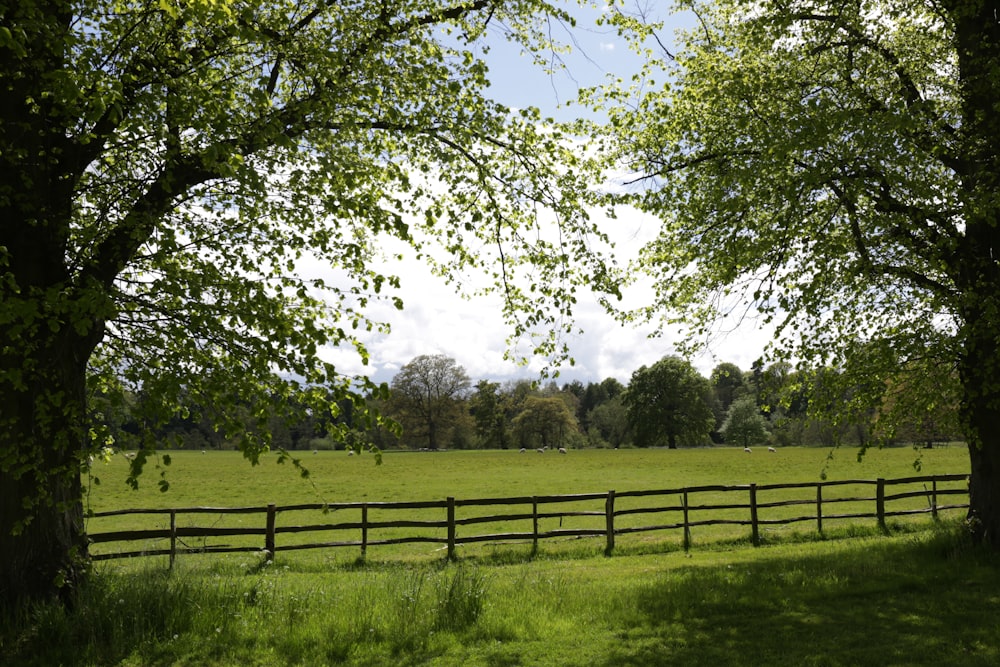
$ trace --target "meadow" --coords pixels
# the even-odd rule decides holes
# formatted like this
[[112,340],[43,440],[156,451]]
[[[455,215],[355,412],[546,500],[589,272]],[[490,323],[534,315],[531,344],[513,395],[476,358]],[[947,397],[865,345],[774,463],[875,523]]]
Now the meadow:
[[[460,556],[455,563],[428,553],[416,558],[337,558],[318,552],[280,553],[271,562],[253,554],[181,556],[170,571],[158,558],[99,562],[93,582],[79,591],[75,608],[43,607],[0,623],[0,665],[407,665],[468,666],[841,665],[991,665],[1000,663],[1000,557],[967,542],[958,517],[920,523],[897,525],[885,536],[870,522],[843,525],[822,535],[799,534],[751,548],[745,540],[705,542],[690,550],[627,547],[607,558],[583,539],[569,550],[545,547],[535,554],[511,545],[486,558]],[[814,481],[825,471],[827,479],[908,476],[918,455],[922,473],[966,472],[969,464],[963,447],[916,452],[909,449],[873,450],[858,464],[855,450],[793,450],[747,455],[734,450],[580,451],[564,456],[507,452],[387,453],[380,467],[368,457],[347,457],[342,453],[306,454],[310,481],[270,460],[253,469],[230,453],[180,453],[170,467],[171,490],[161,495],[151,483],[135,492],[118,489],[119,463],[108,465],[89,501],[94,509],[204,504],[223,505],[360,500],[401,500],[660,488],[678,485]]]
[[[463,499],[637,491],[709,485],[744,485],[907,477],[918,474],[967,473],[969,456],[962,446],[924,450],[898,448],[869,450],[859,461],[857,449],[787,448],[771,454],[764,449],[748,454],[733,448],[662,450],[579,450],[567,454],[506,451],[387,452],[378,466],[371,456],[348,456],[343,452],[306,452],[300,456],[310,475],[304,479],[293,465],[276,465],[277,455],[266,456],[259,466],[250,466],[236,452],[175,452],[166,473],[171,485],[166,493],[159,492],[155,467],[137,492],[122,483],[127,470],[124,458],[94,466],[102,484],[90,487],[87,506],[95,512],[114,509],[206,506],[241,507],[311,503],[440,501],[448,497]],[[546,507],[548,512],[592,512],[595,516],[554,516],[541,521],[539,529],[603,529],[604,501],[598,499]],[[164,528],[169,520],[163,515],[128,516],[89,519],[89,532]],[[263,515],[201,515],[180,516],[180,525],[231,527],[264,527]],[[625,535],[616,540],[616,548],[676,548],[684,539],[680,531]],[[378,546],[367,553],[374,558],[433,558],[442,548],[432,545]],[[343,510],[327,513],[279,513],[278,521],[290,525],[360,520],[359,514]],[[746,538],[747,528],[723,525],[699,527],[691,533],[695,543]],[[370,520],[444,520],[444,510],[417,509],[410,511],[370,511]],[[286,555],[330,563],[349,561],[359,556],[357,548]],[[543,549],[601,552],[602,540],[548,540]],[[798,523],[766,528],[763,538],[773,540],[815,530],[814,524]],[[637,515],[615,521],[618,528],[681,521],[677,513],[670,516]],[[691,502],[716,504],[747,503],[746,494],[702,493]],[[410,529],[384,529],[370,537],[390,539],[417,534],[442,537],[443,531]],[[188,546],[262,545],[261,538],[188,541]],[[488,525],[484,532],[531,532],[530,519]],[[679,502],[662,498],[618,500],[618,510]],[[512,508],[462,508],[462,517],[531,510],[531,505]],[[873,493],[872,487],[843,487],[826,491],[827,498]],[[489,555],[498,550],[491,545],[465,546],[459,551],[463,557]],[[746,509],[701,513],[697,518],[748,518]],[[760,501],[808,497],[812,490],[771,492]],[[845,513],[873,512],[873,501],[828,509]],[[809,514],[806,508],[769,511],[769,517]],[[308,542],[309,536],[283,537],[279,544]],[[130,549],[164,548],[164,542],[130,545]],[[925,498],[912,499],[907,507],[927,507]],[[104,544],[93,547],[96,554],[115,549]],[[355,533],[337,539],[359,539]],[[826,521],[824,531],[837,525]]]

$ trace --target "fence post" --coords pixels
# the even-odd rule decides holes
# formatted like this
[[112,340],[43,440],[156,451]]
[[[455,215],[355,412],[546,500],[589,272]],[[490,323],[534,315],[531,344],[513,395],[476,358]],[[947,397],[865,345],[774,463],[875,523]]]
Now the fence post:
[[169,565],[169,569],[172,569],[174,563],[176,552],[176,538],[177,534],[176,529],[176,511],[172,509],[170,511],[170,546]]
[[362,503],[361,508],[361,558],[363,561],[366,557],[368,538],[368,503]]
[[817,529],[818,533],[822,534],[823,530],[822,500],[822,485],[818,483],[816,489],[817,520]]
[[750,506],[752,533],[752,542],[753,546],[759,546],[760,542],[759,537],[757,500],[757,489],[756,484],[750,484]]
[[533,532],[532,555],[537,554],[538,549],[539,531],[538,503],[537,498],[533,496],[532,499],[532,512]]
[[878,478],[876,482],[877,486],[876,501],[876,514],[879,528],[884,532],[888,532],[885,521],[885,478]]
[[691,543],[691,538],[689,520],[688,492],[685,490],[682,496],[683,520],[683,545],[685,552],[689,551]]
[[614,550],[615,544],[614,512],[615,494],[615,490],[610,490],[607,495],[605,512],[606,516],[606,544],[605,555],[610,556]]
[[456,535],[455,516],[455,497],[447,497],[447,558],[452,561],[455,557],[455,539]]
[[276,547],[275,546],[275,531],[276,505],[272,503],[267,506],[265,549],[268,559],[273,560],[275,556]]
[[932,487],[931,510],[932,516],[935,520],[938,519],[937,500],[937,487],[936,478],[932,478]]

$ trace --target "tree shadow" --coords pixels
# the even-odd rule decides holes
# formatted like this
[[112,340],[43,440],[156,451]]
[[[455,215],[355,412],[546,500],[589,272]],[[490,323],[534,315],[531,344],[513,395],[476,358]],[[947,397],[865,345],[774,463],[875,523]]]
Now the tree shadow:
[[787,559],[751,560],[725,568],[687,568],[650,583],[637,596],[634,616],[625,619],[617,635],[618,641],[603,663],[606,667],[675,665],[1000,665],[1000,558],[986,553],[953,553],[939,543],[928,545],[873,545],[871,549]]

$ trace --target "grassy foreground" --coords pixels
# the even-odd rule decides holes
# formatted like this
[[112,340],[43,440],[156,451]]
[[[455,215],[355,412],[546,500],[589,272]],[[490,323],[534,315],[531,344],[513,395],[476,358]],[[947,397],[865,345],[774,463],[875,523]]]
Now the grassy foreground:
[[491,566],[469,564],[373,565],[328,569],[245,558],[189,559],[172,572],[135,565],[104,566],[70,612],[50,606],[1,623],[0,664],[9,665],[539,665],[633,665],[1000,665],[1000,557],[966,544],[955,524],[903,535],[867,536],[764,547],[561,560],[517,558]]
[[[0,665],[353,665],[556,666],[755,665],[1000,665],[1000,557],[968,545],[954,519],[937,524],[925,520],[892,526],[892,536],[884,536],[872,525],[839,524],[820,536],[808,528],[773,532],[760,549],[746,546],[746,531],[723,541],[702,540],[687,554],[671,543],[625,545],[610,558],[600,555],[600,539],[544,545],[536,555],[524,544],[507,545],[448,564],[437,551],[401,558],[379,549],[362,565],[354,552],[280,552],[272,563],[255,554],[183,556],[169,572],[163,558],[101,562],[72,610],[46,606],[0,620]],[[967,472],[968,456],[963,447],[918,452],[908,449],[872,451],[858,464],[855,451],[795,449],[747,454],[729,449],[581,451],[566,455],[507,452],[389,453],[379,468],[367,457],[348,457],[341,452],[305,453],[313,477],[304,481],[290,468],[267,462],[253,469],[232,452],[175,453],[169,493],[156,492],[156,469],[138,492],[124,490],[124,461],[98,468],[103,484],[93,486],[87,502],[96,511],[119,508],[373,500],[403,500],[659,488],[685,485],[814,481],[824,472],[830,480],[914,475],[913,460],[920,456],[923,473]]]

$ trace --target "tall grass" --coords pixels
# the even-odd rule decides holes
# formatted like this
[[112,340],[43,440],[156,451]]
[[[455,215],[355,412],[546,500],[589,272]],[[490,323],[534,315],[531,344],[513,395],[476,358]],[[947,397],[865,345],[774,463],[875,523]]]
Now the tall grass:
[[354,565],[321,572],[279,560],[265,564],[245,557],[189,559],[171,573],[128,563],[102,567],[69,609],[45,605],[0,622],[0,664],[9,665],[636,665],[768,665],[1000,664],[1000,558],[968,543],[957,523],[936,528],[911,534],[770,545],[765,547],[556,560],[544,558],[499,564]]

